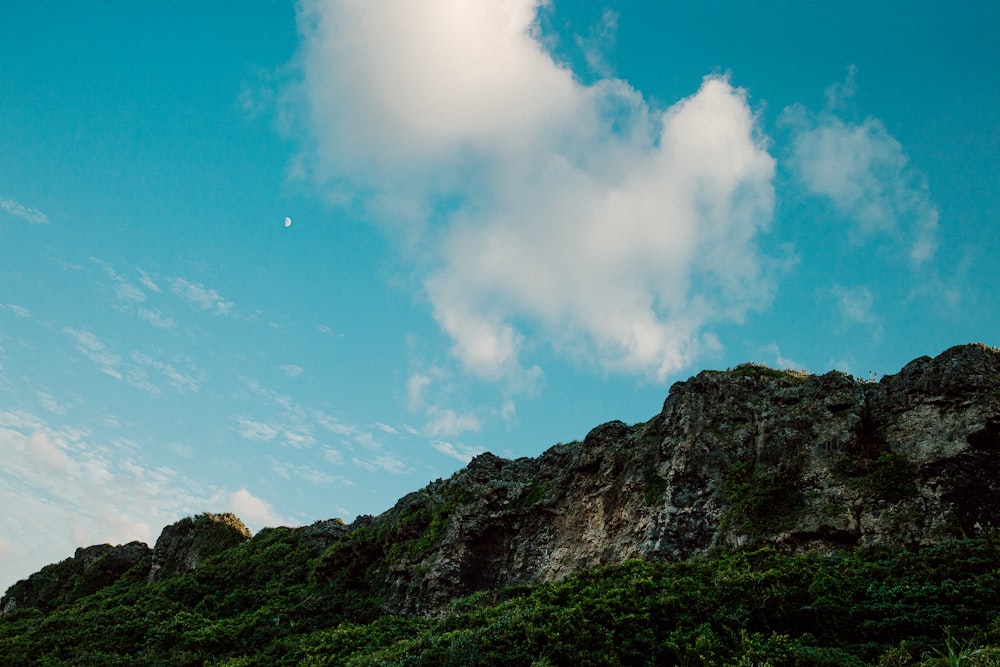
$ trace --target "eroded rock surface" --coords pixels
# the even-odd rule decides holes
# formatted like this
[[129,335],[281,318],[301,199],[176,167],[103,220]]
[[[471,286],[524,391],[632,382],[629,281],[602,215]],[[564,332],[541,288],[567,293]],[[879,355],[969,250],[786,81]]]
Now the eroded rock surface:
[[836,371],[816,376],[746,364],[730,371],[706,371],[672,387],[661,412],[647,423],[631,426],[616,421],[594,428],[584,441],[554,446],[537,458],[508,460],[484,453],[451,478],[404,497],[392,510],[373,520],[377,524],[410,525],[410,534],[433,533],[422,548],[405,550],[385,565],[390,610],[405,613],[436,613],[456,595],[513,584],[554,580],[575,570],[631,558],[680,558],[728,547],[771,545],[783,551],[829,550],[874,543],[912,547],[978,533],[1000,523],[1000,351],[981,345],[953,347],[936,358],[921,358],[875,384]]

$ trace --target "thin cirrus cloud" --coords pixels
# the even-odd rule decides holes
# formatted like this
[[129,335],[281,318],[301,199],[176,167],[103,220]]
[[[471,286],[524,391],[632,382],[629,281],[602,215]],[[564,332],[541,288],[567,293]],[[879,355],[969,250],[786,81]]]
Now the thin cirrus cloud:
[[121,370],[122,360],[121,356],[110,352],[105,343],[89,330],[71,327],[66,327],[65,331],[74,341],[78,351],[97,365],[101,372],[119,380],[124,379]]
[[100,372],[153,395],[161,394],[160,387],[148,378],[151,371],[178,393],[197,393],[205,379],[205,374],[197,368],[191,360],[178,358],[177,365],[150,356],[134,349],[127,358],[112,351],[105,342],[90,330],[84,328],[66,327],[64,330],[74,342],[78,352],[95,364]]
[[431,444],[433,448],[441,453],[456,459],[464,463],[468,463],[473,458],[484,451],[482,448],[475,447],[444,441],[433,441]]
[[41,211],[35,208],[21,204],[16,200],[10,197],[0,196],[0,209],[14,217],[36,224],[47,224],[50,222],[48,216]]
[[[901,247],[912,266],[920,266],[932,258],[937,250],[938,210],[931,200],[925,176],[909,166],[909,159],[898,140],[891,135],[879,119],[868,117],[860,123],[848,123],[830,111],[812,114],[797,105],[784,110],[781,121],[792,130],[792,143],[789,164],[792,172],[808,192],[828,199],[847,220],[849,238],[855,245],[886,237]],[[827,99],[829,108],[843,106],[845,99],[855,94],[854,70],[850,68],[847,82],[827,88]]]
[[[772,297],[776,264],[760,253],[756,241],[772,220],[774,161],[766,150],[745,92],[722,77],[710,77],[689,97],[664,110],[655,109],[628,83],[607,77],[586,86],[546,51],[537,25],[538,0],[481,3],[464,0],[435,0],[419,3],[397,0],[377,3],[306,2],[299,15],[303,38],[300,95],[309,142],[303,158],[315,177],[341,199],[360,198],[374,215],[386,217],[422,262],[423,285],[440,328],[452,339],[453,353],[468,371],[488,379],[530,378],[535,369],[523,358],[537,342],[606,370],[663,378],[715,344],[712,325],[741,321],[750,310],[767,307]],[[455,202],[446,212],[434,211],[434,201]]]
[[177,277],[170,279],[170,289],[177,296],[191,305],[203,310],[208,311],[215,315],[228,315],[232,312],[233,304],[225,300],[216,290],[207,288],[202,284]]

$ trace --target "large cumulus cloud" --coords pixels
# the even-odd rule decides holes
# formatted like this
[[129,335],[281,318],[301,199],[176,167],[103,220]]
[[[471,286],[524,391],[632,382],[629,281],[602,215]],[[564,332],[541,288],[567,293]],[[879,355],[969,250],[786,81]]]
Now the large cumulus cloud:
[[746,93],[720,76],[694,83],[691,96],[658,110],[624,81],[610,77],[586,86],[547,52],[536,21],[540,3],[534,0],[365,0],[306,3],[300,12],[302,81],[299,93],[311,142],[303,164],[338,199],[361,201],[402,241],[401,246],[416,262],[436,320],[452,340],[454,354],[469,371],[492,379],[523,374],[528,349],[544,343],[569,356],[611,370],[661,378],[689,363],[712,339],[712,326],[742,320],[750,309],[766,306],[773,290],[771,266],[755,242],[772,218],[774,162],[760,137]]

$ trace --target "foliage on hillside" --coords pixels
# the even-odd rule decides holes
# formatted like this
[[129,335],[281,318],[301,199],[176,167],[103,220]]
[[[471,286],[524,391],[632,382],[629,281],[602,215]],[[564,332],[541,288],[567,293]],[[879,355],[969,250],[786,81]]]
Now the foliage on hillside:
[[1000,644],[1000,535],[994,533],[910,552],[865,548],[827,557],[814,552],[790,557],[768,549],[669,562],[632,561],[575,574],[558,583],[479,593],[456,601],[442,618],[407,618],[382,614],[384,576],[368,567],[371,550],[385,548],[370,534],[343,537],[324,553],[302,529],[266,529],[252,539],[205,560],[194,572],[148,584],[142,576],[125,576],[94,594],[77,598],[48,612],[26,607],[0,620],[0,660],[3,664],[340,665],[807,665],[916,665],[952,650],[980,660],[961,664],[996,664],[996,655],[971,648]]

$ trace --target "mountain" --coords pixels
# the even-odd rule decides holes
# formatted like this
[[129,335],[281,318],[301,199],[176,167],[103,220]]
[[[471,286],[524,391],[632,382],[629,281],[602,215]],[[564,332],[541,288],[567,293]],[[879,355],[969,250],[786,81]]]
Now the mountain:
[[[951,348],[935,358],[922,357],[876,382],[837,372],[815,375],[748,364],[724,371],[706,371],[672,386],[659,414],[642,424],[607,423],[593,429],[583,441],[555,445],[536,458],[509,460],[485,453],[447,480],[438,480],[403,498],[383,515],[358,517],[350,526],[334,518],[301,528],[265,529],[253,537],[235,516],[203,514],[166,527],[152,550],[140,543],[88,547],[12,586],[0,601],[0,656],[6,644],[28,651],[47,623],[62,614],[129,612],[152,605],[191,615],[177,632],[199,627],[236,628],[234,617],[256,628],[272,623],[266,642],[252,650],[233,638],[191,656],[194,663],[274,649],[289,636],[312,636],[351,624],[389,623],[448,624],[470,599],[488,608],[527,591],[550,590],[599,570],[612,579],[628,567],[678,567],[683,563],[728,563],[738,554],[767,553],[782,567],[830,567],[863,552],[877,559],[921,558],[963,544],[956,562],[966,562],[967,550],[996,552],[1000,506],[1000,350],[975,343]],[[148,659],[157,651],[149,629],[167,622],[150,612],[113,646],[142,646]],[[988,618],[1000,618],[1000,591],[987,586],[968,627],[989,627]],[[975,574],[960,568],[950,582]]]

